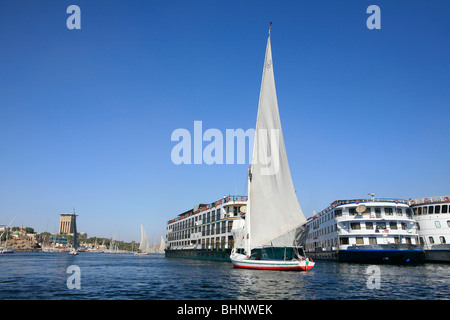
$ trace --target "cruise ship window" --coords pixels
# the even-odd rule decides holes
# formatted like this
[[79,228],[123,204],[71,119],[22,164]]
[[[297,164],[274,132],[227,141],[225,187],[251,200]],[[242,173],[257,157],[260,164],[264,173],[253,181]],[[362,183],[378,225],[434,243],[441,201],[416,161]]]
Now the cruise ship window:
[[436,228],[441,228],[441,225],[439,221],[435,221],[435,224]]
[[447,220],[447,226],[450,227],[450,220]]
[[395,230],[397,230],[397,223],[395,222],[390,222],[390,229]]
[[429,242],[432,244],[434,244],[434,240],[432,236],[429,237]]
[[439,239],[440,237],[440,243],[442,244],[446,244],[446,241],[444,236],[440,236]]
[[336,217],[338,217],[342,216],[342,209],[336,209],[334,212]]
[[385,214],[388,215],[392,215],[393,211],[392,208],[384,208]]
[[435,206],[435,207],[434,211],[435,209],[435,214],[439,214],[440,213],[440,209],[441,207],[442,206],[439,205]]
[[351,223],[350,226],[351,224],[351,229],[354,230],[360,230],[360,223]]
[[375,209],[375,213],[378,214],[382,213],[381,212],[381,208],[377,207]]
[[442,205],[442,213],[448,213],[448,205]]
[[365,223],[366,229],[373,229],[373,223],[371,222],[367,222]]
[[349,214],[352,215],[356,215],[357,214],[356,209],[357,208],[349,208]]
[[427,207],[423,207],[423,215],[427,215]]
[[422,215],[422,207],[419,207],[418,210],[418,215]]
[[356,237],[356,244],[364,244],[364,240],[363,237]]
[[377,238],[375,237],[369,237],[369,244],[377,244]]
[[428,209],[428,214],[433,214],[433,209],[434,207],[433,206],[429,206]]
[[386,229],[386,223],[384,222],[377,222],[376,227],[378,229]]

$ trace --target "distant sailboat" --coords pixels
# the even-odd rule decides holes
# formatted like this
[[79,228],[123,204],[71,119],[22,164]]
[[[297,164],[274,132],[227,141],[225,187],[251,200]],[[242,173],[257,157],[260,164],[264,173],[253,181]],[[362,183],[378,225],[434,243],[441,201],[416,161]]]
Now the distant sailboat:
[[150,255],[150,246],[146,235],[144,229],[142,225],[141,226],[141,239],[139,248],[139,252],[135,253],[135,255]]
[[244,227],[237,234],[237,238],[230,257],[234,267],[239,268],[279,270],[309,270],[314,266],[314,262],[302,255],[303,251],[297,240],[301,237],[302,226],[306,221],[297,199],[290,172],[281,126],[275,87],[270,37],[270,27],[267,43],[256,125],[252,162],[248,175],[248,198],[246,210]]
[[159,250],[158,252],[160,253],[164,253],[165,251],[166,246],[165,241],[162,235],[161,237],[161,241],[160,245]]

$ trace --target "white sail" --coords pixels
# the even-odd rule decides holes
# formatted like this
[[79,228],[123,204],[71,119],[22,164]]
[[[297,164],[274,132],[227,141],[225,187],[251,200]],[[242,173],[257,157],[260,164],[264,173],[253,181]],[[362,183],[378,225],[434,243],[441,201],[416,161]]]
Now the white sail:
[[141,239],[139,249],[140,252],[149,253],[150,251],[150,246],[146,235],[144,229],[142,225],[141,226]]
[[278,246],[293,246],[293,231],[306,221],[298,201],[293,184],[286,153],[280,119],[276,94],[273,67],[270,37],[269,30],[260,94],[255,135],[251,169],[249,173],[249,180],[248,201],[245,226],[247,253],[253,248],[260,247],[267,244],[272,244]]
[[166,249],[165,241],[162,235],[161,237],[161,241],[159,249],[159,253],[160,252],[164,253],[165,247]]

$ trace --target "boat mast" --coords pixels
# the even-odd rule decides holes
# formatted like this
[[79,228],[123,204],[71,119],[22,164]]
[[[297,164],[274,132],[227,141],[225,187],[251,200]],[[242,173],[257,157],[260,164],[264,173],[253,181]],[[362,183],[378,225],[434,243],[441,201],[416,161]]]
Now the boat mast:
[[77,233],[76,220],[75,207],[73,207],[74,223],[74,239],[73,237],[74,241],[74,247],[75,251],[76,251],[78,247],[77,242]]
[[244,239],[244,240],[246,244],[246,249],[245,247],[247,257],[251,257],[251,247],[250,243],[251,239],[250,232],[250,193],[251,187],[250,187],[252,180],[251,166],[249,166],[248,171],[248,183],[247,202],[247,206],[245,216],[245,224],[247,233],[244,236],[248,239]]

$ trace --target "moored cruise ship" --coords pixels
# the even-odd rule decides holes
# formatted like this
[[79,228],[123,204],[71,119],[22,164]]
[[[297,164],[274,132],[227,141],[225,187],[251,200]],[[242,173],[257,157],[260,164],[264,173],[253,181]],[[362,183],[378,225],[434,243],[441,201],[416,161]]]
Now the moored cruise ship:
[[166,248],[165,253],[167,257],[187,258],[209,260],[230,261],[230,254],[234,244],[232,231],[234,221],[242,220],[243,212],[246,210],[240,208],[246,205],[247,200],[247,196],[228,196],[208,204],[200,204],[189,210],[180,214],[174,219],[168,221],[166,233]]
[[413,217],[417,223],[419,239],[419,243],[423,245],[425,252],[425,261],[450,262],[450,196],[441,196],[439,197],[431,197],[412,200],[408,201],[413,212]]
[[338,200],[334,201],[329,207],[307,220],[308,234],[306,241],[306,251],[309,256],[316,259],[331,259],[346,262],[393,263],[420,262],[424,257],[424,252],[418,241],[418,235],[415,221],[412,217],[412,213],[406,200],[382,199],[375,199],[372,194],[372,199]]

